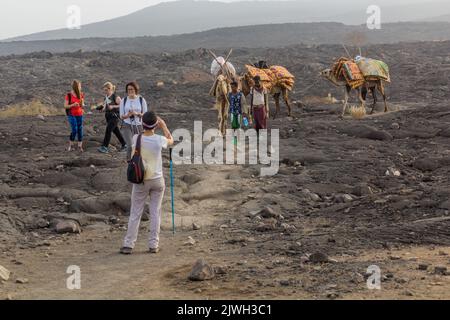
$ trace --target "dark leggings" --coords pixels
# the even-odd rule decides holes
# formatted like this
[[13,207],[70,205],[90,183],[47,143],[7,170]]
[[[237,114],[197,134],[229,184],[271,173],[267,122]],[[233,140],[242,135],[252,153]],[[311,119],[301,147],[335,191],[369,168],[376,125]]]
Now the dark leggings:
[[124,139],[118,126],[119,121],[118,118],[113,115],[106,115],[107,125],[104,139],[103,146],[107,148],[109,145],[111,140],[112,134],[113,133],[115,134],[122,146],[123,146],[127,145]]
[[69,115],[68,118],[71,128],[70,141],[74,142],[76,137],[78,137],[78,141],[81,142],[83,138],[83,116],[73,116]]

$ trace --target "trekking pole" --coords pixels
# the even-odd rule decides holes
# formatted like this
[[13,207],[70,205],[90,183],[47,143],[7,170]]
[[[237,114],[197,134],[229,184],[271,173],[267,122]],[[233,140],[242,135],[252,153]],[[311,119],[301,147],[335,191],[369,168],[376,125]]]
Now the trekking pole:
[[171,190],[171,198],[172,216],[172,223],[173,233],[175,236],[175,217],[174,198],[174,181],[173,170],[172,151],[174,149],[170,148],[169,150],[170,154],[170,176],[171,184],[170,182]]

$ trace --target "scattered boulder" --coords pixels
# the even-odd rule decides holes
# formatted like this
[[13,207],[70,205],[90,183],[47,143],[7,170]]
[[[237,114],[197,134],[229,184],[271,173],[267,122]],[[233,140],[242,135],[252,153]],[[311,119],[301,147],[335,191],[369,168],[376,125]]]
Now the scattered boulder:
[[290,225],[286,223],[282,223],[281,226],[284,230],[286,232],[292,232],[296,231],[296,227],[292,225]]
[[397,123],[395,122],[391,124],[391,129],[395,130],[399,130],[400,129],[400,125]]
[[218,275],[223,275],[228,273],[228,267],[226,266],[215,266],[214,269],[214,273]]
[[193,174],[186,174],[180,179],[183,181],[187,184],[189,185],[193,185],[203,180],[201,178],[199,175]]
[[450,128],[446,128],[444,129],[439,132],[439,136],[446,137],[450,137]]
[[187,241],[185,242],[184,243],[185,246],[189,246],[187,245],[191,246],[195,245],[196,241],[195,239],[194,239],[190,236],[189,236]]
[[395,282],[400,284],[404,284],[410,281],[409,280],[408,278],[395,278]]
[[441,209],[443,209],[450,210],[450,200],[448,200],[443,202],[439,205],[440,210]]
[[372,189],[369,185],[365,184],[360,184],[356,186],[355,186],[352,193],[357,196],[359,196],[359,197],[373,194],[373,190]]
[[110,212],[113,204],[116,200],[106,199],[100,199],[97,197],[90,197],[82,199],[77,199],[72,202],[69,209],[73,212],[99,213]]
[[131,206],[131,198],[129,193],[121,193],[114,196],[114,200],[113,204],[117,207],[124,213],[128,214]]
[[434,269],[434,273],[438,275],[446,275],[447,273],[447,267],[443,266],[436,266]]
[[414,293],[410,290],[407,289],[403,291],[402,294],[403,295],[411,297],[414,296]]
[[21,284],[26,284],[30,281],[26,278],[17,278],[16,281],[16,283]]
[[366,125],[352,125],[354,126],[349,126],[342,129],[341,132],[354,137],[367,139],[374,140],[389,141],[393,139],[392,135],[385,131]]
[[290,286],[290,284],[291,284],[289,280],[280,280],[279,282],[281,286]]
[[424,271],[428,270],[429,266],[429,264],[421,263],[420,265],[419,263],[418,270],[420,270]]
[[276,229],[277,220],[276,222],[276,220],[272,218],[273,219],[269,219],[264,222],[261,222],[257,225],[256,230],[256,231],[261,232],[271,231]]
[[38,114],[37,119],[44,121],[45,121],[45,117],[43,115],[39,115]]
[[337,194],[339,195],[335,195],[334,200],[338,203],[348,203],[353,201],[353,197],[351,195],[347,194]]
[[9,270],[4,267],[0,265],[0,279],[5,280],[3,281],[8,281],[10,277],[10,273],[11,274]]
[[200,228],[202,227],[198,224],[194,222],[192,226],[192,227],[194,231],[202,229]]
[[46,228],[50,225],[49,221],[43,218],[39,218],[36,222],[36,227],[39,228]]
[[389,167],[385,173],[386,176],[393,176],[398,177],[402,174],[401,173],[398,169],[391,167]]
[[78,222],[71,220],[63,220],[65,221],[61,221],[56,224],[55,231],[60,234],[65,233],[81,233],[81,228]]
[[214,270],[213,268],[202,259],[199,259],[194,265],[188,277],[189,280],[194,281],[203,281],[213,279],[215,275]]
[[320,200],[321,199],[320,196],[315,193],[312,192],[308,189],[303,189],[303,191],[302,191],[304,195],[312,201],[316,202]]
[[329,262],[329,258],[325,253],[321,252],[315,252],[309,256],[309,262],[314,263],[325,263]]
[[276,218],[280,217],[280,214],[276,212],[272,208],[267,206],[258,212],[259,215],[264,218]]
[[332,291],[328,291],[326,295],[328,299],[334,300],[335,299],[339,298],[340,294],[339,296],[339,293]]
[[438,159],[428,158],[421,158],[423,159],[418,159],[413,162],[413,167],[417,169],[425,172],[428,171],[433,171],[437,169],[441,166],[439,161]]

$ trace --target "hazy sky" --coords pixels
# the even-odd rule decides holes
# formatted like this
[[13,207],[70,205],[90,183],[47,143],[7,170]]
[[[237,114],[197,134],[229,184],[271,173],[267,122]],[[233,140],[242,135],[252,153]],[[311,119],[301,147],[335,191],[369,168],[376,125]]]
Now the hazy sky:
[[[82,11],[82,24],[105,20],[125,15],[151,5],[172,0],[64,0],[40,0],[36,1],[26,0],[3,0],[1,5],[0,34],[0,39],[4,39],[21,35],[61,28],[66,27],[66,21],[68,16],[67,9],[70,5],[78,5]],[[386,4],[390,5],[401,4],[412,2],[424,2],[433,0],[372,0],[373,4]],[[223,2],[239,1],[237,0],[219,0]],[[346,0],[349,1],[360,2],[362,0]],[[307,2],[315,0],[297,0]],[[330,0],[330,2],[341,1],[339,0]]]

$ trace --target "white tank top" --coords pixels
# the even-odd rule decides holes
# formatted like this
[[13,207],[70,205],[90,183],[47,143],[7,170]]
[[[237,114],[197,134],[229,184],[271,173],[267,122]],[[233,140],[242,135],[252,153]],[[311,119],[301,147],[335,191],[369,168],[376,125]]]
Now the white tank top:
[[261,105],[265,105],[264,93],[264,89],[262,92],[256,91],[258,90],[253,89],[253,105],[256,106]]

